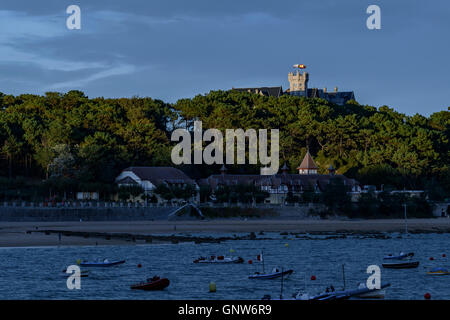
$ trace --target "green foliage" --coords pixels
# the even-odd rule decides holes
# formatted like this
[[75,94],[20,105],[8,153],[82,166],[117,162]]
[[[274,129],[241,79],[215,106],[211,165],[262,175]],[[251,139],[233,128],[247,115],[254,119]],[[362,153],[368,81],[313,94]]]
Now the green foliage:
[[118,189],[118,196],[120,200],[126,201],[130,199],[131,198],[135,198],[139,197],[143,195],[144,191],[142,187],[137,185],[132,185],[134,186],[120,186]]
[[[171,131],[180,127],[192,128],[194,119],[203,120],[203,129],[214,128],[224,130],[229,128],[258,129],[280,129],[280,163],[286,161],[293,172],[300,162],[308,146],[318,165],[320,173],[325,173],[330,163],[336,167],[337,173],[361,180],[365,184],[392,186],[398,189],[422,189],[431,184],[439,185],[440,191],[433,187],[429,194],[436,198],[448,198],[450,193],[450,152],[448,147],[450,134],[450,112],[446,110],[435,113],[427,117],[419,115],[408,116],[385,106],[378,108],[360,105],[353,101],[344,106],[334,105],[322,99],[297,97],[285,95],[277,98],[232,90],[228,91],[215,91],[189,99],[182,99],[173,105],[149,98],[90,99],[81,91],[71,91],[64,94],[49,91],[43,96],[25,94],[17,96],[0,94],[0,176],[11,178],[19,176],[40,180],[52,176],[78,180],[82,183],[96,183],[111,184],[123,168],[130,166],[172,166],[170,155],[173,144],[170,140]],[[217,195],[224,202],[232,201],[248,202],[252,198],[263,199],[264,195],[241,189]],[[208,165],[198,165],[187,168],[192,176],[205,177],[212,173]],[[230,173],[258,173],[259,165],[230,166]],[[316,196],[307,192],[301,201],[309,197],[313,201],[317,201]]]
[[332,213],[338,214],[342,214],[349,211],[351,204],[351,199],[348,193],[351,189],[349,186],[345,185],[342,179],[336,178],[332,178],[326,186],[321,194],[322,201],[321,202],[325,204]]
[[183,199],[187,201],[197,194],[197,190],[196,190],[194,185],[186,185],[182,186],[174,185],[160,184],[155,188],[154,193],[155,193],[159,195],[164,199],[169,201],[173,199]]
[[399,193],[391,193],[386,191],[378,194],[377,196],[372,193],[362,193],[356,205],[346,213],[351,217],[372,218],[404,218],[404,206],[406,203],[407,213],[407,217],[412,218],[428,218],[432,217],[432,207],[426,199],[425,195],[419,196],[421,197],[407,195]]

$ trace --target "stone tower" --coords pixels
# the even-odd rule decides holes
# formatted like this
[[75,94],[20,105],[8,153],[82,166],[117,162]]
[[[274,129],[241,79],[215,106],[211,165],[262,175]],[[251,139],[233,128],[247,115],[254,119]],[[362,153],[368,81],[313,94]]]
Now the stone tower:
[[291,72],[288,74],[288,78],[290,85],[290,93],[297,92],[304,92],[306,93],[301,95],[306,95],[307,90],[307,86],[309,78],[309,74],[307,72],[303,73],[301,73],[297,71],[298,72]]

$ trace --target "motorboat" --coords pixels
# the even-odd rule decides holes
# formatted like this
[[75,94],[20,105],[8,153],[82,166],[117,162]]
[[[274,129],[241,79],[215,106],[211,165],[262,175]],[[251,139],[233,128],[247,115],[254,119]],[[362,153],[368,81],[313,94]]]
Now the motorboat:
[[255,274],[249,276],[249,279],[263,279],[261,280],[268,279],[273,279],[281,277],[286,277],[292,274],[294,271],[290,269],[291,270],[282,271],[284,270],[279,270],[278,268],[274,268],[271,273],[263,273],[255,272]]
[[406,258],[410,258],[414,256],[414,254],[413,252],[409,253],[404,253],[402,252],[397,255],[390,254],[384,257],[385,260],[401,260]]
[[427,275],[450,275],[450,273],[447,269],[440,267],[432,269],[428,273],[427,271]]
[[193,261],[195,263],[204,263],[209,264],[214,263],[221,264],[238,263],[242,263],[244,262],[243,258],[235,256],[231,257],[221,256],[211,256],[209,257],[200,257]]
[[154,276],[153,278],[149,278],[144,282],[139,283],[131,285],[131,289],[141,290],[150,291],[158,290],[162,290],[169,286],[170,285],[170,281],[166,278],[161,278],[158,276]]
[[371,299],[380,298],[384,298],[385,292],[385,288],[389,287],[391,283],[382,283],[379,289],[374,288],[372,289],[367,288],[364,284],[360,284],[357,289],[342,290],[336,291],[333,287],[327,288],[325,292],[314,296],[312,296],[306,293],[298,293],[295,297],[296,300],[318,300],[322,301],[327,300],[341,300],[353,298],[367,298]]
[[382,263],[382,265],[384,268],[397,269],[404,269],[417,268],[419,265],[419,261],[410,261],[406,262],[398,262]]
[[[89,271],[87,270],[81,270],[80,273],[80,277],[88,277],[89,275]],[[62,271],[64,276],[67,276],[67,269],[65,269]]]
[[102,260],[104,261],[95,261],[91,262],[85,261],[81,261],[79,265],[82,267],[109,267],[118,265],[123,264],[127,261],[123,260],[115,261],[110,261],[107,259]]

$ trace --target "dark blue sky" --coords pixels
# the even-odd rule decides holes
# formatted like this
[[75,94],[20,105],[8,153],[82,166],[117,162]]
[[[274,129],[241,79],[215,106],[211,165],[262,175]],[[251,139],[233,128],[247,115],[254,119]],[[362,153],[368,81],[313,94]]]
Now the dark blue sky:
[[[358,102],[375,106],[388,105],[406,114],[420,113],[425,115],[446,109],[450,104],[450,0],[423,1],[413,0],[325,0],[321,1],[283,0],[278,1],[190,0],[143,1],[131,0],[89,0],[85,1],[67,0],[0,0],[0,92],[11,94],[31,93],[42,94],[47,91],[81,90],[91,97],[113,97],[148,96],[173,102],[180,98],[206,93],[211,90],[253,86],[282,86],[288,88],[287,74],[295,63],[305,63],[310,76],[310,87],[346,90],[354,90]],[[72,4],[80,5],[82,13],[82,30],[68,30],[66,26],[66,8]],[[366,26],[366,9],[371,3],[381,6],[381,30],[368,30]]]

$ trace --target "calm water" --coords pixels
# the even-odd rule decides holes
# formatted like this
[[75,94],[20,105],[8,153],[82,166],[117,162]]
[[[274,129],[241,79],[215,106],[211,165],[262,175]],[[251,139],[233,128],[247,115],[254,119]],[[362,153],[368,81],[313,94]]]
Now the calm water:
[[[305,286],[309,292],[317,293],[332,284],[337,288],[342,287],[342,264],[345,263],[347,289],[367,279],[366,269],[368,265],[375,264],[381,265],[383,254],[413,251],[421,264],[417,269],[396,270],[382,269],[382,281],[392,283],[386,294],[386,299],[423,299],[424,292],[430,292],[433,299],[450,299],[450,276],[427,276],[426,271],[433,267],[442,266],[450,269],[450,263],[442,254],[449,256],[450,234],[420,234],[402,238],[397,234],[390,234],[390,239],[351,237],[344,239],[322,240],[318,236],[313,240],[304,240],[267,233],[263,236],[274,240],[242,241],[230,241],[218,244],[156,244],[129,246],[54,247],[46,248],[0,248],[0,299],[260,299],[265,293],[279,298],[280,280],[249,280],[247,276],[261,269],[261,264],[255,262],[260,251],[264,249],[266,270],[270,270],[275,266],[294,269],[294,273],[284,283],[284,295],[288,296]],[[91,269],[89,277],[81,279],[81,290],[68,290],[66,286],[67,275],[61,271],[78,259],[92,260],[97,258],[126,259],[126,264],[112,268]],[[245,260],[245,264],[227,265],[193,265],[192,260],[201,255],[230,254],[230,249]],[[163,291],[149,292],[130,290],[129,285],[155,275],[170,278],[171,285]],[[217,293],[208,293],[209,281],[216,281]],[[310,281],[310,275],[316,275],[317,281]],[[247,261],[251,259],[255,261],[251,266]]]

